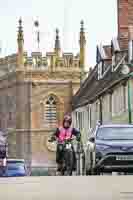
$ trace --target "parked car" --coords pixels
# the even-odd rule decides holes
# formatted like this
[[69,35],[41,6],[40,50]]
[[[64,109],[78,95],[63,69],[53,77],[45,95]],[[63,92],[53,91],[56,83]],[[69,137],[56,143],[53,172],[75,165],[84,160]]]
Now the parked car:
[[27,176],[27,172],[25,162],[23,159],[7,159],[7,164],[5,170],[5,172],[0,176],[5,177],[14,177]]
[[5,171],[6,164],[7,160],[7,158],[8,154],[7,156],[8,148],[7,135],[8,135],[7,131],[1,130],[0,128],[0,177]]
[[119,172],[132,173],[133,171],[133,125],[124,125],[115,124],[111,125],[98,125],[96,129],[93,132],[88,141],[85,153],[85,159],[86,161],[85,166],[86,174],[89,175],[98,175],[103,172]]

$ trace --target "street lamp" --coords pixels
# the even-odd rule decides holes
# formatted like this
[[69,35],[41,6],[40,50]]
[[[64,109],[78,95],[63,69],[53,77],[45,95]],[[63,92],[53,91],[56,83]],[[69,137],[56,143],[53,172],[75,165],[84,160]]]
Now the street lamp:
[[[132,122],[132,117],[131,102],[131,90],[130,83],[130,79],[128,79],[128,121],[130,125]],[[128,75],[126,76],[130,78],[131,77],[133,77],[133,72],[130,72],[130,68],[129,65],[124,65],[123,64],[122,69],[121,71],[123,75]]]

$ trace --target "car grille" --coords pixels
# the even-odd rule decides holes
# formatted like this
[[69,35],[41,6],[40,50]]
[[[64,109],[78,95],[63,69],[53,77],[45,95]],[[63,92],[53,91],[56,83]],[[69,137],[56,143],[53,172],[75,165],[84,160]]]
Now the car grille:
[[120,153],[116,152],[118,153],[112,152],[114,153],[108,153],[105,155],[113,155],[111,154],[116,155],[133,155],[133,152],[118,152]]
[[[111,154],[107,154],[110,155],[109,157],[105,158],[105,160],[101,163],[104,165],[113,165],[111,166],[116,165],[133,165],[133,153],[118,153],[120,154],[113,153],[112,157]],[[120,158],[122,157],[121,156],[125,156],[126,156],[126,159],[122,158],[123,159],[119,159],[118,160],[116,159],[118,155],[119,156],[121,157]],[[127,155],[128,156],[132,156],[132,160],[128,159]]]
[[110,158],[108,158],[105,160],[103,162],[104,165],[133,165],[133,159],[132,161],[130,160],[116,160],[116,158],[114,157]]

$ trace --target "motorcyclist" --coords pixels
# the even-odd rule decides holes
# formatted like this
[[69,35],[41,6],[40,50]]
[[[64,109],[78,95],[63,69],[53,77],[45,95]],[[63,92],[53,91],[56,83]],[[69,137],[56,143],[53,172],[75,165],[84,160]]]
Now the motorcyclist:
[[[62,142],[66,139],[73,138],[71,137],[76,136],[77,141],[80,141],[81,136],[79,131],[74,128],[71,128],[72,120],[72,119],[71,115],[68,115],[68,114],[64,116],[63,123],[62,127],[57,128],[56,130],[49,141],[53,141],[57,139],[58,141]],[[58,165],[58,167],[57,171],[60,171],[62,163],[63,152],[59,149],[59,146],[57,142],[56,158],[56,161]],[[76,158],[75,153],[73,148],[73,152],[74,164],[73,169],[75,169],[76,165],[75,167],[76,162]]]

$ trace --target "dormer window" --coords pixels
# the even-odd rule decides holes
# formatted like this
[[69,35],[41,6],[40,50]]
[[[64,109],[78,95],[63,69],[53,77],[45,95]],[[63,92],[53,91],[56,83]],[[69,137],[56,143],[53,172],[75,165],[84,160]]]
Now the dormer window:
[[102,46],[102,45],[98,46],[97,46],[96,61],[97,61],[98,69],[98,80],[102,78],[104,73],[105,72],[107,67],[105,65],[104,61],[107,57],[107,56],[103,47]]
[[120,52],[120,49],[119,44],[117,38],[113,38],[112,41],[112,45],[114,52]]
[[115,65],[116,61],[115,63],[115,55],[112,55],[112,71],[114,71]]
[[111,42],[111,46],[112,60],[112,71],[115,71],[115,69],[117,65],[121,59],[120,53],[120,49],[119,44],[117,38],[113,38]]
[[112,56],[112,72],[116,71],[117,69],[120,65],[121,64],[122,64],[125,59],[125,55],[124,57],[121,53],[117,52]]
[[130,56],[128,58],[129,62],[132,62],[133,58],[133,40],[130,40],[128,45],[129,53],[128,55]]
[[102,78],[103,70],[103,61],[102,61],[98,63],[98,80]]

